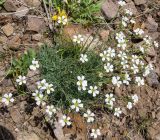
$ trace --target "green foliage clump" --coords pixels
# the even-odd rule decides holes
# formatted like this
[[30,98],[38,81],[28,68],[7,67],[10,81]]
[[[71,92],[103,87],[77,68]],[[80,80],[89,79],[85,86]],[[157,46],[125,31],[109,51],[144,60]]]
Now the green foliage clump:
[[15,59],[13,59],[11,67],[8,74],[10,76],[16,77],[20,75],[26,75],[28,71],[29,66],[30,66],[33,59],[34,57],[35,59],[36,54],[34,50],[30,49],[19,58]]
[[[42,78],[47,80],[47,82],[52,83],[55,87],[55,91],[51,94],[49,96],[49,102],[52,104],[66,108],[70,105],[73,98],[78,98],[82,100],[86,103],[90,100],[91,100],[95,99],[86,91],[78,91],[78,88],[76,84],[77,82],[77,76],[85,76],[85,78],[88,82],[88,86],[97,86],[103,83],[104,83],[104,78],[101,78],[98,74],[105,70],[103,70],[103,64],[100,57],[96,53],[92,51],[87,51],[86,53],[83,48],[79,46],[75,46],[74,44],[65,42],[67,43],[64,44],[56,45],[52,47],[45,46],[41,48],[41,49],[38,56],[39,61],[41,65],[40,69]],[[80,62],[80,54],[83,53],[87,54],[89,60],[85,63]]]
[[102,21],[102,18],[100,18],[101,1],[99,0],[80,0],[79,2],[76,0],[72,1],[74,0],[69,0],[65,2],[61,0],[62,1],[58,0],[53,0],[53,4],[56,9],[60,8],[61,9],[65,10],[68,14],[72,21],[76,23],[80,23],[85,25],[88,24],[100,22]]
[[5,1],[6,0],[0,0],[0,11],[2,7]]

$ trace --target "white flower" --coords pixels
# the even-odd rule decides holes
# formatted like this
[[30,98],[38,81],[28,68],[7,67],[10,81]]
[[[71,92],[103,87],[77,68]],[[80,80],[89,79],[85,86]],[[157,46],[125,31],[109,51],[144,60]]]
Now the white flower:
[[32,65],[30,65],[30,69],[34,71],[38,68],[39,68],[38,60],[37,62],[35,59],[35,57],[32,61]]
[[125,74],[125,79],[123,81],[124,84],[129,85],[129,81],[131,81],[131,78],[130,78],[128,73]]
[[117,47],[122,48],[124,51],[125,49],[127,46],[127,44],[126,43],[121,43],[117,44]]
[[100,57],[102,57],[102,61],[104,61],[110,59],[107,53],[107,51],[103,51],[103,53],[100,53]]
[[127,27],[127,22],[129,21],[128,17],[124,16],[122,18],[122,25],[125,27]]
[[93,94],[93,98],[94,97],[99,94],[99,91],[97,89],[99,88],[96,86],[92,87],[94,86],[90,86],[90,90],[88,90],[89,95],[90,94]]
[[142,61],[140,61],[139,64],[143,69],[144,66],[144,62]]
[[131,16],[134,14],[130,11],[131,10],[126,9],[125,8],[125,13]]
[[42,80],[37,82],[37,85],[38,89],[43,90],[47,89],[46,88],[46,85],[47,83],[45,79]]
[[109,63],[106,64],[108,65],[104,65],[104,68],[108,74],[108,72],[113,72],[113,65],[112,65]]
[[144,40],[147,45],[151,45],[152,43],[152,38],[149,36],[147,35],[143,38]]
[[115,110],[114,115],[118,117],[120,116],[121,113],[122,115],[122,112],[120,108],[115,108]]
[[73,42],[78,43],[79,44],[83,42],[84,40],[83,36],[80,34],[76,35],[74,35],[73,38]]
[[54,106],[52,105],[46,107],[46,111],[47,115],[51,116],[56,113],[56,110]]
[[84,76],[77,76],[78,82],[77,83],[79,92],[81,90],[86,90],[87,84],[87,79],[86,81]]
[[131,97],[134,103],[133,102],[134,105],[138,102],[138,98],[137,94],[133,94],[135,95],[131,95],[133,96]]
[[34,91],[36,92],[32,93],[32,97],[33,95],[34,97],[43,92],[36,90]]
[[116,33],[116,39],[118,42],[119,43],[124,43],[125,41],[125,36],[123,32],[118,32],[120,33]]
[[148,64],[145,68],[145,70],[143,76],[145,77],[149,74],[152,69],[153,71],[153,65],[152,64]]
[[70,117],[68,117],[65,115],[63,115],[61,120],[59,122],[63,128],[65,125],[70,126],[71,124]]
[[140,77],[135,77],[135,80],[138,85],[139,86],[144,85],[144,79]]
[[18,76],[18,79],[17,77],[16,81],[19,85],[26,84],[26,77],[24,76],[20,76],[22,75]]
[[107,49],[108,54],[111,58],[115,57],[115,50],[110,47]]
[[118,3],[120,6],[125,6],[126,4],[126,2],[122,0],[119,0]]
[[136,35],[140,35],[144,34],[144,31],[142,29],[138,28],[134,30],[134,32]]
[[133,55],[132,56],[132,62],[138,65],[140,62],[139,58],[137,57],[139,56]]
[[95,129],[97,130],[93,129],[92,128],[90,136],[94,138],[95,139],[99,136],[101,135],[100,129]]
[[64,0],[62,1],[68,4],[68,0]]
[[109,104],[109,106],[112,110],[113,106],[113,102],[115,102],[115,98],[114,98],[112,93],[110,94],[106,94],[106,96],[104,97],[106,97],[105,101],[108,106]]
[[127,27],[127,22],[122,19],[122,25],[125,27]]
[[136,22],[134,19],[132,19],[129,21],[133,24],[137,23]]
[[117,43],[118,41],[117,47],[120,47],[124,50],[126,48],[127,44],[126,43],[126,39],[124,38],[126,38],[123,32],[119,32],[121,33],[116,33],[116,37]]
[[111,58],[115,57],[115,50],[110,47],[105,51],[102,52],[104,53],[100,53],[100,57],[102,57],[102,61],[108,60],[109,62],[111,59]]
[[129,62],[127,60],[123,60],[122,59],[121,64],[123,67],[123,69],[129,68],[129,65],[127,63]]
[[125,52],[119,51],[118,57],[119,57],[123,60],[127,59],[127,56]]
[[83,116],[86,118],[87,118],[87,122],[89,123],[94,121],[95,114],[93,113],[88,109],[86,113],[85,112]]
[[158,42],[156,41],[152,42],[154,43],[154,46],[158,48],[159,46]]
[[58,22],[60,24],[66,25],[68,21],[66,16],[59,16],[58,19],[57,23]]
[[40,92],[35,91],[37,92],[32,94],[34,97],[35,95],[35,100],[37,105],[39,106],[42,105],[42,106],[46,105],[46,102],[44,101],[45,99],[44,95]]
[[128,102],[127,107],[128,109],[132,109],[132,102]]
[[2,99],[2,103],[3,103],[8,106],[11,101],[13,103],[14,102],[14,98],[12,98],[12,93],[7,93],[3,95]]
[[113,77],[112,78],[112,83],[113,85],[117,85],[119,88],[122,83],[122,81],[120,81],[120,77],[119,76],[115,76]]
[[84,63],[88,61],[87,55],[85,54],[81,54],[80,57],[81,55],[80,60],[83,64]]
[[53,84],[50,84],[46,83],[45,86],[47,94],[51,94],[49,93],[54,92]]
[[82,108],[83,108],[83,104],[82,104],[80,99],[73,99],[72,101],[73,105],[71,105],[71,109],[75,109],[77,113],[78,111],[79,113],[79,109]]
[[139,48],[139,50],[143,53],[144,53],[144,49],[141,45]]
[[133,65],[131,68],[132,69],[134,74],[138,73],[139,72],[139,68],[134,64]]

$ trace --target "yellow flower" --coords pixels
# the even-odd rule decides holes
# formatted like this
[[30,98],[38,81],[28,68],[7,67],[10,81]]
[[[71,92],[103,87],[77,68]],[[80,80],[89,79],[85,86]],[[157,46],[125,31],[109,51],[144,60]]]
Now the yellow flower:
[[52,20],[55,21],[57,21],[58,17],[59,16],[55,15],[53,17],[52,15]]

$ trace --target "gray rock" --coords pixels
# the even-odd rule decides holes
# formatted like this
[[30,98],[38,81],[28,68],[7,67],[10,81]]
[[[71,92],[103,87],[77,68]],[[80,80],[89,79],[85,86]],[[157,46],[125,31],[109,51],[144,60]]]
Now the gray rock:
[[156,32],[158,28],[158,23],[156,23],[154,18],[151,17],[153,16],[149,16],[147,19],[146,26],[149,32]]
[[4,4],[5,5],[3,5],[6,10],[6,11],[11,12],[15,12],[17,10],[19,3],[15,0],[6,0]]
[[23,6],[22,6],[16,10],[16,14],[15,15],[19,18],[26,16],[26,15],[29,11],[29,9],[27,7]]
[[20,34],[19,36],[18,34],[10,38],[9,39],[8,43],[7,43],[10,49],[14,50],[18,50],[21,43]]
[[103,3],[102,7],[102,11],[105,16],[106,19],[110,20],[116,16],[118,11],[118,5],[116,4],[111,0],[107,0]]
[[24,121],[24,117],[20,114],[20,112],[17,108],[13,108],[10,110],[10,114],[12,118],[15,123],[20,124]]
[[109,32],[110,34],[109,30],[102,30],[99,34],[101,39],[104,41],[107,41],[109,36]]
[[28,18],[27,25],[27,30],[26,28],[27,31],[40,32],[45,30],[45,24],[44,19],[37,17],[33,17],[29,16]]
[[33,132],[30,133],[26,132],[20,132],[17,137],[17,140],[41,140],[39,136],[38,136]]
[[128,9],[129,10],[135,15],[139,14],[138,13],[138,12],[133,1],[131,1],[127,2],[127,3],[124,7],[124,9]]
[[40,34],[36,34],[32,35],[32,40],[36,41],[40,41],[42,37],[42,35]]
[[41,4],[40,0],[24,0],[24,1],[28,6],[35,7],[39,7]]
[[135,4],[138,5],[144,4],[148,1],[144,0],[134,0]]
[[5,25],[2,27],[2,29],[3,31],[6,36],[11,36],[13,34],[14,30],[13,26],[9,23]]
[[155,140],[160,140],[160,133],[155,136]]
[[149,86],[154,87],[158,87],[159,86],[158,75],[153,71],[151,71],[147,78],[146,77],[147,81],[147,84],[148,82]]
[[0,36],[0,44],[5,44],[7,42],[7,38],[4,34],[4,36]]
[[147,54],[151,57],[155,57],[156,56],[156,52],[154,48],[155,47],[151,47],[147,49]]

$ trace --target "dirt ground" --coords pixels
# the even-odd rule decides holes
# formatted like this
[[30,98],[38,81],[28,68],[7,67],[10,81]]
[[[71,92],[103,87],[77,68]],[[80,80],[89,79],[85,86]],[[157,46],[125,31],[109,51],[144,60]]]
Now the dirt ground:
[[[88,130],[92,127],[100,127],[102,135],[101,140],[160,140],[160,48],[155,49],[153,47],[146,61],[149,62],[153,62],[156,69],[146,78],[147,84],[142,87],[133,86],[123,87],[112,89],[117,97],[123,95],[136,94],[140,97],[139,102],[132,110],[127,110],[123,108],[123,114],[119,119],[115,117],[111,116],[111,114],[100,108],[95,107],[95,111],[97,123],[91,125],[87,125],[82,117],[76,114],[69,114],[73,119],[73,123],[72,127],[62,129],[58,127],[58,124],[51,125],[45,122],[43,114],[38,107],[35,107],[35,103],[30,98],[24,97],[18,97],[13,105],[7,108],[0,104],[0,140],[52,140],[56,139],[61,140],[68,140],[72,139],[77,140],[88,140]],[[10,68],[10,64],[14,56],[15,57],[19,57],[19,55],[23,53],[29,48],[33,48],[37,49],[43,43],[52,43],[52,35],[47,25],[47,20],[42,3],[38,0],[32,0],[34,1],[26,0],[26,4],[12,0],[5,0],[10,1],[10,5],[5,5],[0,11],[0,96],[5,93],[11,92],[16,94],[16,90],[13,85],[11,79],[6,78],[6,71]],[[160,2],[155,0],[133,0],[125,0],[128,2],[132,2],[138,13],[137,14],[139,21],[145,25],[145,29],[152,38],[160,42]],[[99,35],[102,41],[107,35],[109,28],[103,26],[100,30]],[[75,26],[70,25],[64,29],[72,35],[75,31]],[[76,30],[80,30],[85,33],[88,32],[77,24]],[[20,10],[24,8],[24,12],[17,14],[16,11]],[[27,75],[32,76],[37,74],[31,72]],[[118,102],[119,105],[124,106],[122,102]],[[32,86],[33,81],[32,80],[29,86]],[[36,81],[37,77],[35,76],[34,80]],[[106,87],[107,90],[112,87]],[[140,2],[143,4],[136,4]]]

